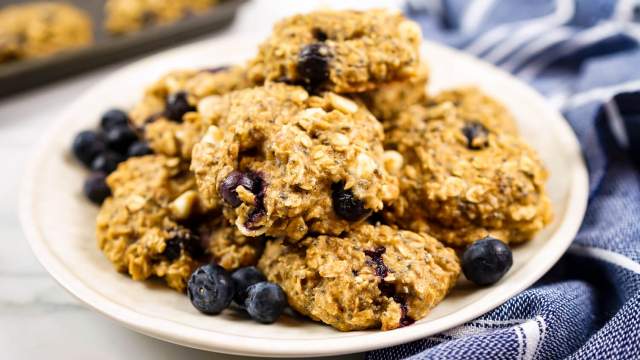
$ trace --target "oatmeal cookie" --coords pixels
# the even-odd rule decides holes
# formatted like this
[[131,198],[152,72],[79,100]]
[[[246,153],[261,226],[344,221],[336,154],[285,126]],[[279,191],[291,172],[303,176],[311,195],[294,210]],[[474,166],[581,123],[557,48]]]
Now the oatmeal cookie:
[[427,234],[395,229],[385,225],[377,226],[364,224],[339,237],[323,235],[307,238],[296,244],[288,244],[281,240],[269,242],[258,265],[270,281],[279,284],[287,294],[289,305],[301,313],[317,321],[321,321],[343,331],[377,328],[388,330],[408,325],[426,316],[433,307],[442,300],[455,283],[460,273],[460,263],[454,251],[446,247]]
[[384,121],[392,120],[400,113],[408,108],[412,105],[426,102],[427,98],[426,89],[429,78],[429,69],[426,63],[422,63],[416,75],[405,80],[400,81],[396,81],[381,85],[376,89],[362,93],[352,95],[356,98],[362,101],[377,119]]
[[545,190],[546,171],[537,154],[518,137],[507,132],[490,128],[468,116],[466,112],[447,101],[442,104],[426,108],[417,105],[398,117],[386,133],[386,148],[397,152],[395,157],[389,157],[388,169],[399,177],[401,195],[390,210],[385,214],[388,220],[415,231],[426,231],[451,246],[463,246],[490,234],[508,243],[522,242],[529,239],[552,220],[550,202]]
[[88,15],[83,11],[70,5],[60,3],[38,2],[8,6],[0,9],[0,63],[15,60],[46,56],[65,50],[81,47],[91,44],[93,40],[92,24]]
[[135,280],[143,280],[153,276],[164,278],[169,286],[182,292],[185,288],[187,279],[198,263],[195,259],[198,245],[197,235],[179,222],[188,218],[195,207],[199,206],[194,179],[187,167],[176,158],[169,158],[157,155],[149,155],[144,157],[132,158],[119,165],[118,169],[108,177],[107,182],[112,192],[112,197],[106,199],[101,208],[97,218],[97,237],[99,247],[119,271],[128,273]]
[[106,15],[105,26],[108,31],[114,34],[125,34],[135,32],[147,27],[173,23],[194,14],[200,13],[206,11],[217,3],[217,0],[107,0],[105,3],[105,13]]
[[173,71],[167,74],[147,88],[143,97],[130,112],[130,118],[134,127],[143,133],[150,146],[156,153],[190,159],[193,145],[198,142],[203,132],[199,116],[195,109],[201,108],[200,114],[208,114],[210,108],[217,103],[219,95],[235,90],[250,87],[244,68],[237,66],[201,70],[183,70]]
[[259,55],[249,63],[249,77],[256,82],[270,80],[301,84],[311,89],[323,89],[339,93],[352,92],[360,92],[373,89],[384,83],[410,78],[415,75],[419,68],[419,48],[421,41],[421,30],[417,24],[403,17],[400,13],[386,10],[373,10],[365,12],[353,11],[318,11],[303,15],[296,15],[285,19],[276,24],[270,37],[260,46]]
[[365,219],[371,212],[381,210],[385,202],[390,202],[398,196],[397,180],[387,174],[382,163],[383,153],[382,143],[383,133],[381,124],[362,106],[348,99],[333,93],[325,93],[321,96],[311,96],[302,87],[270,82],[264,86],[229,93],[206,119],[211,124],[202,140],[194,147],[192,163],[202,198],[212,206],[223,203],[225,217],[237,225],[241,233],[248,236],[286,236],[293,241],[301,239],[308,231],[336,235]]
[[478,122],[486,127],[495,131],[504,132],[514,135],[518,134],[517,126],[513,116],[506,107],[495,99],[489,96],[477,87],[470,86],[452,89],[441,92],[427,101],[427,106],[437,106],[444,103],[449,102],[456,107],[458,115],[461,119]]
[[256,265],[263,251],[265,239],[262,237],[249,237],[242,235],[234,225],[230,224],[221,216],[201,227],[200,235],[204,242],[207,253],[215,263],[230,271],[242,267]]

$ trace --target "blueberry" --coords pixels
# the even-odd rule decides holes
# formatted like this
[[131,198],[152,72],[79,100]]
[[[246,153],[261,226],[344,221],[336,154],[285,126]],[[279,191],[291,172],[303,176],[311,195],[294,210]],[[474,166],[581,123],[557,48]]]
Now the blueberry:
[[495,283],[502,278],[505,273],[509,270],[513,262],[511,250],[504,242],[491,237],[486,237],[475,242],[466,249],[462,257],[462,266],[463,272],[468,279],[478,285],[490,285]]
[[171,120],[178,122],[182,122],[183,115],[188,112],[195,110],[195,107],[191,106],[188,101],[186,92],[178,92],[169,95],[166,100],[166,104],[165,115]]
[[142,141],[137,141],[133,143],[132,143],[127,152],[127,157],[135,157],[147,155],[151,154],[154,152],[152,150],[146,142]]
[[321,29],[319,28],[313,28],[312,30],[312,34],[315,39],[321,42],[326,41],[328,38],[327,34]]
[[218,265],[214,264],[208,264],[202,266],[195,270],[188,281],[187,294],[193,306],[200,311],[206,314],[218,314],[228,307],[231,302],[233,295],[233,283],[227,271]]
[[86,130],[77,134],[74,139],[72,145],[72,151],[76,158],[86,166],[90,167],[95,157],[105,149],[105,142],[103,136],[95,131]]
[[245,307],[249,315],[255,320],[262,323],[269,324],[275,322],[282,313],[287,305],[286,295],[280,286],[276,284],[268,282],[259,282],[248,287],[247,292],[247,297],[245,301]]
[[100,125],[103,130],[107,131],[117,126],[127,125],[129,121],[128,115],[123,111],[119,109],[111,109],[103,114],[101,118]]
[[101,172],[109,174],[115,170],[120,162],[121,162],[125,159],[120,155],[111,151],[106,151],[96,156],[91,165],[91,171]]
[[119,153],[119,154],[126,155],[128,150],[132,143],[136,141],[138,138],[136,134],[129,126],[125,125],[120,125],[122,126],[117,126],[110,129],[106,132],[106,136],[107,146],[111,149]]
[[104,173],[97,172],[91,174],[85,181],[83,187],[83,191],[86,197],[92,202],[99,205],[109,196],[111,195],[111,191],[106,183],[106,174]]
[[462,133],[463,133],[467,140],[467,147],[472,150],[479,150],[484,148],[488,146],[488,138],[489,132],[487,128],[482,124],[478,122],[472,121],[468,121],[462,129]]
[[233,299],[235,303],[242,307],[244,306],[247,295],[247,291],[248,287],[254,284],[261,282],[266,281],[265,276],[254,266],[249,266],[247,267],[239,268],[231,274],[232,281],[234,282],[235,294]]
[[334,212],[340,217],[346,220],[353,222],[360,220],[369,215],[371,211],[365,208],[363,201],[356,198],[352,191],[348,189],[344,189],[344,182],[334,183],[332,187],[332,199]]
[[234,169],[222,182],[219,189],[222,199],[234,208],[240,206],[241,202],[236,191],[238,186],[244,186],[246,189],[255,193],[256,183],[253,178],[249,173],[245,173],[235,170]]
[[178,228],[168,229],[169,237],[165,243],[165,249],[162,254],[171,261],[179,258],[183,249],[193,258],[196,258],[203,254],[200,245],[200,237],[189,229],[184,228],[176,229]]
[[296,67],[298,78],[304,81],[307,86],[313,89],[318,87],[328,80],[329,76],[329,67],[330,55],[329,48],[322,43],[313,43],[302,48],[298,55],[298,61]]

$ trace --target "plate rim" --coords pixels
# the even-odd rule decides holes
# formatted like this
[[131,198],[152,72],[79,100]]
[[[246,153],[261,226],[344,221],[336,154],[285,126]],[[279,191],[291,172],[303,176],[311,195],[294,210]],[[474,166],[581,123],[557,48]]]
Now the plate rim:
[[[66,290],[83,304],[137,332],[172,343],[205,350],[237,355],[294,357],[301,356],[326,356],[360,352],[406,343],[455,327],[494,309],[535,282],[554,265],[571,244],[582,222],[586,209],[588,197],[588,173],[577,138],[565,118],[531,87],[515,77],[492,65],[455,49],[425,40],[424,47],[437,49],[463,57],[481,67],[489,68],[509,81],[528,97],[545,104],[546,113],[562,120],[555,122],[553,131],[560,133],[567,149],[576,153],[575,160],[568,172],[572,176],[568,188],[567,207],[561,223],[548,240],[519,271],[525,271],[529,263],[538,264],[534,271],[528,271],[519,284],[504,283],[496,286],[504,286],[509,290],[488,300],[486,296],[478,300],[488,304],[482,309],[476,309],[471,306],[443,316],[423,325],[419,324],[387,332],[377,331],[329,339],[303,339],[295,347],[292,340],[261,338],[217,333],[214,338],[209,331],[138,313],[134,310],[109,300],[78,279],[47,246],[46,237],[32,215],[38,165],[46,159],[46,151],[77,106],[93,96],[105,84],[135,68],[162,57],[169,56],[203,46],[215,46],[219,43],[235,44],[239,41],[251,41],[242,36],[231,35],[175,48],[134,62],[117,70],[97,83],[58,114],[57,118],[44,134],[30,156],[19,192],[19,215],[21,224],[29,245],[38,260],[52,277]],[[556,250],[551,256],[545,252],[551,243]],[[249,338],[252,345],[245,346]]]

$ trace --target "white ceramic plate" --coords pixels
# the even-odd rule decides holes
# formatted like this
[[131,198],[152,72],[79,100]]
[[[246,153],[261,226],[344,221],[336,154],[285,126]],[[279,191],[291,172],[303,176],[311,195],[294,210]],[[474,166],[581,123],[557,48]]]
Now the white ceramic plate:
[[424,55],[433,69],[431,91],[464,84],[475,84],[505,103],[516,116],[521,132],[529,143],[535,147],[550,170],[549,189],[555,213],[555,221],[532,241],[514,249],[514,266],[501,282],[492,287],[479,289],[464,281],[426,318],[411,326],[391,331],[366,331],[342,333],[318,323],[286,317],[274,325],[261,325],[228,311],[218,316],[204,316],[196,311],[185,296],[148,282],[136,282],[116,272],[97,248],[94,233],[94,221],[97,209],[82,196],[81,189],[86,172],[71,156],[68,149],[74,134],[83,129],[95,127],[101,113],[111,107],[129,108],[141,95],[143,88],[168,70],[184,67],[202,67],[241,62],[254,54],[256,41],[242,38],[222,38],[179,48],[145,59],[116,72],[75,101],[48,132],[30,164],[22,189],[20,213],[25,232],[38,259],[59,283],[84,303],[130,328],[157,338],[192,347],[226,353],[266,356],[318,356],[357,352],[399,344],[428,336],[461,324],[493,309],[536,281],[556,262],[570,244],[582,220],[587,201],[587,175],[576,138],[564,119],[535,92],[526,85],[493,67],[454,50],[430,43],[424,45]]

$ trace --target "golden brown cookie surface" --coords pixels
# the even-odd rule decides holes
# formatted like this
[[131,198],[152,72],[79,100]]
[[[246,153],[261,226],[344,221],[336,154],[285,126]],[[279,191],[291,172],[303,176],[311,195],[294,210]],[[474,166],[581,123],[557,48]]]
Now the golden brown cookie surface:
[[93,40],[93,33],[91,20],[85,12],[70,5],[58,3],[42,2],[14,5],[0,9],[0,63],[8,61],[45,56],[65,50],[89,45]]
[[460,271],[459,261],[454,251],[445,247],[429,235],[394,229],[390,227],[365,224],[340,237],[325,236],[309,237],[296,244],[287,244],[280,240],[269,242],[259,263],[260,268],[270,281],[276,282],[283,287],[293,308],[317,321],[321,321],[343,331],[377,328],[387,330],[405,326],[427,315],[431,308],[441,301],[455,283]]
[[225,97],[216,111],[206,117],[211,125],[201,141],[194,147],[192,164],[203,199],[213,204],[224,204],[224,213],[246,236],[287,236],[293,241],[300,239],[309,231],[332,234],[338,234],[366,217],[397,197],[397,181],[387,174],[382,163],[382,126],[364,107],[344,97],[328,92],[320,96],[311,96],[303,88],[279,83],[271,83],[264,86],[230,93]]
[[421,42],[421,32],[417,24],[404,18],[400,13],[383,10],[372,10],[367,12],[353,11],[318,11],[303,15],[296,15],[285,19],[276,24],[270,37],[261,45],[258,56],[249,63],[249,76],[255,82],[264,82],[264,80],[283,81],[304,84],[311,88],[328,90],[339,93],[352,92],[360,92],[372,89],[383,83],[409,78],[419,70],[419,46]]

